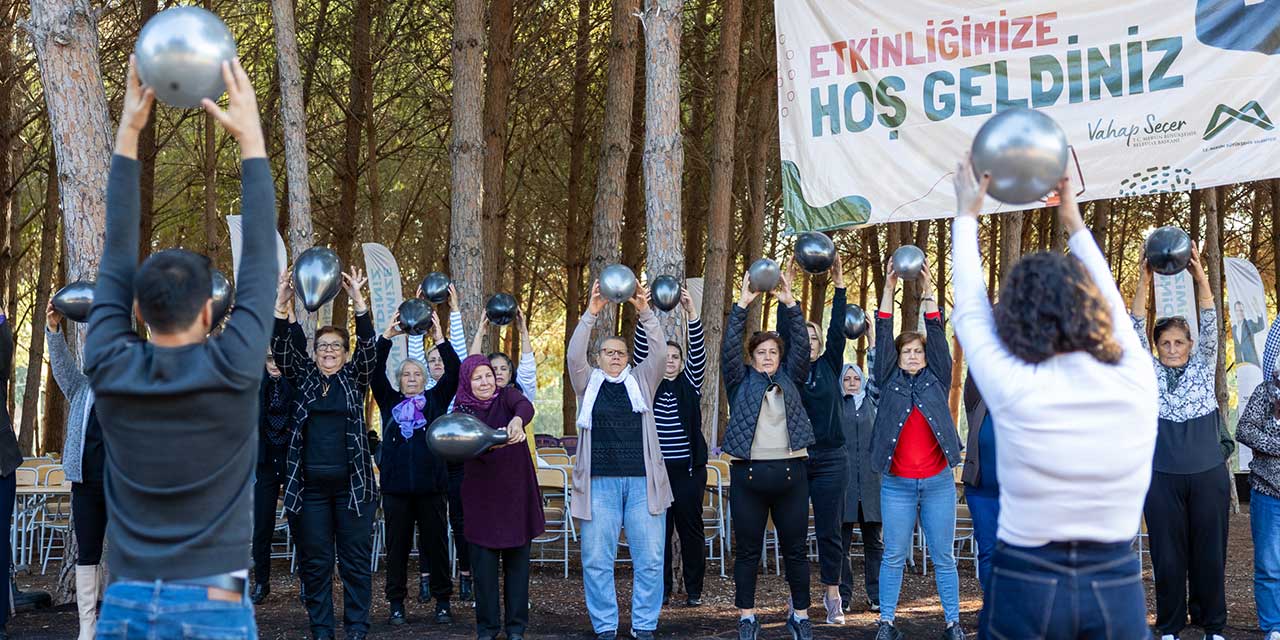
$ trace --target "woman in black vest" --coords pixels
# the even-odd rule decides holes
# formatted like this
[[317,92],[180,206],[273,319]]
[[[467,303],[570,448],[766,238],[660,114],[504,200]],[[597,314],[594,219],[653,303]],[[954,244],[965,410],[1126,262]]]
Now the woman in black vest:
[[364,640],[368,634],[371,591],[372,520],[377,507],[376,489],[364,417],[364,403],[369,383],[376,370],[375,331],[361,288],[367,282],[358,268],[342,276],[352,303],[358,339],[353,354],[347,329],[328,325],[317,330],[314,339],[314,359],[307,354],[305,333],[300,325],[287,319],[294,295],[288,272],[282,275],[275,311],[276,323],[271,345],[277,365],[297,391],[294,416],[298,428],[290,442],[285,498],[286,510],[296,516],[298,549],[301,556],[300,575],[313,638],[333,639],[335,627],[332,594],[335,548],[344,590],[344,622],[347,640]]
[[383,439],[379,462],[387,547],[387,580],[385,590],[389,605],[391,626],[406,623],[404,600],[407,594],[407,569],[416,525],[420,535],[418,545],[420,556],[429,571],[431,596],[436,599],[435,622],[442,625],[452,622],[450,603],[452,588],[449,565],[447,530],[447,500],[448,476],[445,463],[433,454],[426,442],[427,426],[446,412],[457,387],[460,361],[449,342],[444,340],[438,318],[433,314],[433,331],[438,351],[444,363],[443,373],[431,390],[425,390],[427,372],[425,363],[411,358],[402,361],[397,372],[398,390],[392,386],[384,373],[392,345],[392,340],[403,333],[398,312],[376,343],[377,358],[370,388],[381,412]]
[[[680,538],[686,602],[689,607],[700,606],[705,570],[705,540],[703,530],[703,504],[707,475],[707,445],[701,429],[701,392],[706,360],[704,334],[698,311],[686,289],[682,289],[681,302],[687,320],[689,347],[687,360],[680,344],[674,341],[666,341],[664,378],[657,388],[654,403],[654,415],[661,449],[671,485],[674,501],[667,511],[664,562],[664,603],[668,601],[673,589],[672,537],[675,532]],[[638,365],[650,355],[651,342],[643,327],[638,323],[633,338],[634,366]]]

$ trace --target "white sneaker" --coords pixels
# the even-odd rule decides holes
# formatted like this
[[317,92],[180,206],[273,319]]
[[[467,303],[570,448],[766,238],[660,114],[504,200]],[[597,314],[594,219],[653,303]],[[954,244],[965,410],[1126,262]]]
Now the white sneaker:
[[824,594],[823,600],[827,612],[826,623],[834,625],[844,625],[846,620],[842,605],[842,599],[838,595],[833,599]]
[[1272,631],[1266,636],[1266,640],[1280,640],[1280,631]]
[[1161,636],[1161,640],[1179,640],[1176,636],[1168,634],[1166,634]]

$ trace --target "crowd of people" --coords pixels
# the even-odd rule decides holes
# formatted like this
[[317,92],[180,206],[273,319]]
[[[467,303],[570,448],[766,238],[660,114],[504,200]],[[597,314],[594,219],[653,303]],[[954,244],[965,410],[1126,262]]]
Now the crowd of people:
[[[755,640],[762,632],[755,589],[768,526],[774,528],[789,591],[785,627],[794,640],[812,639],[808,530],[812,518],[825,623],[839,626],[854,609],[879,612],[876,640],[903,638],[895,623],[918,522],[928,549],[947,640],[964,639],[956,562],[957,466],[974,532],[983,602],[977,633],[982,638],[1149,638],[1136,537],[1145,517],[1156,586],[1155,634],[1169,640],[1190,624],[1219,640],[1227,622],[1225,571],[1232,443],[1214,391],[1219,322],[1199,254],[1189,265],[1198,288],[1198,318],[1160,318],[1147,336],[1147,268],[1128,308],[1076,205],[1069,178],[1061,180],[1059,216],[1072,252],[1027,254],[1009,268],[994,305],[983,281],[976,222],[990,177],[977,180],[967,162],[956,167],[951,323],[969,364],[962,395],[969,436],[962,441],[948,403],[954,367],[944,312],[926,264],[918,281],[923,319],[893,317],[900,275],[888,265],[865,368],[846,361],[844,265],[835,260],[830,325],[804,321],[793,264],[776,288],[776,330],[747,333],[749,309],[761,296],[745,274],[720,345],[707,345],[695,301],[682,290],[683,340],[667,335],[643,285],[630,300],[639,322],[630,341],[596,325],[608,304],[597,283],[566,349],[567,374],[579,402],[570,512],[578,523],[585,606],[597,640],[614,640],[622,631],[614,577],[623,533],[632,568],[630,636],[654,639],[673,593],[673,538],[678,538],[686,607],[702,605],[706,559],[701,512],[711,451],[729,459],[737,638]],[[374,514],[385,516],[388,624],[406,625],[410,556],[417,539],[419,604],[434,603],[434,623],[453,624],[454,566],[460,600],[474,602],[476,638],[521,640],[529,627],[531,542],[546,531],[532,439],[537,366],[524,317],[518,318],[521,354],[482,353],[485,319],[468,344],[455,291],[450,290],[449,337],[435,316],[430,337],[404,336],[398,315],[379,334],[363,294],[366,279],[357,267],[342,275],[356,330],[324,325],[309,338],[295,316],[293,283],[274,258],[275,198],[253,90],[238,61],[225,67],[229,106],[204,105],[240,145],[244,242],[235,307],[221,328],[213,326],[208,259],[176,248],[138,260],[138,138],[154,99],[131,66],[108,184],[106,237],[81,368],[63,337],[63,317],[49,306],[46,335],[54,378],[69,402],[63,463],[72,491],[80,638],[177,637],[190,630],[256,638],[253,608],[271,596],[271,549],[279,500],[298,552],[302,602],[315,640],[336,637],[333,571],[341,577],[344,636],[359,640],[370,632]],[[1263,384],[1242,410],[1237,439],[1252,448],[1251,500],[1258,624],[1269,640],[1280,638],[1280,333],[1280,320],[1268,336]],[[428,445],[428,425],[456,411],[505,434],[505,443],[461,463],[440,459]],[[702,426],[707,349],[718,348],[729,419],[720,442],[707,443]],[[0,430],[0,508],[12,508],[18,452],[11,428]],[[7,376],[14,346],[11,326],[0,313],[0,376]],[[113,580],[97,611],[104,542]],[[856,538],[864,546],[863,579],[855,579],[849,551]],[[394,341],[406,340],[408,357],[386,376]],[[369,394],[378,407],[378,428],[365,422]],[[135,309],[149,337],[134,330]]]

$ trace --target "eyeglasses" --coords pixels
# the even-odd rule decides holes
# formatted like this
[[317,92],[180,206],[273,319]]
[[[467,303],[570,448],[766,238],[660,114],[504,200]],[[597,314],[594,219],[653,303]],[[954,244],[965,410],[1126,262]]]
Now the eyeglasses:
[[341,343],[331,342],[321,342],[316,344],[315,351],[339,351],[343,350],[343,346]]
[[606,357],[615,358],[623,358],[627,356],[627,352],[626,351],[611,349],[601,349],[600,354]]

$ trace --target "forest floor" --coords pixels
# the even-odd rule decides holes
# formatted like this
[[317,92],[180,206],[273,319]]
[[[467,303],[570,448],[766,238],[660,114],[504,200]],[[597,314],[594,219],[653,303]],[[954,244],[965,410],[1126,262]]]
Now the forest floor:
[[[571,560],[569,579],[563,578],[558,565],[536,565],[530,582],[533,601],[529,638],[591,639],[589,620],[583,602],[580,565]],[[736,611],[733,606],[732,559],[725,568],[729,577],[719,576],[719,562],[709,564],[703,607],[686,608],[683,597],[673,597],[671,605],[663,609],[659,630],[660,638],[736,638]],[[1226,579],[1229,616],[1226,637],[1232,640],[1260,639],[1264,636],[1257,631],[1252,584],[1252,547],[1247,504],[1241,513],[1231,517],[1229,555]],[[395,628],[386,623],[387,605],[382,595],[386,571],[381,569],[375,574],[371,638],[474,638],[474,615],[469,603],[454,602],[454,624],[441,626],[431,622],[432,605],[421,605],[412,597],[406,604],[409,624]],[[299,602],[296,576],[289,574],[287,561],[276,561],[271,597],[257,611],[260,637],[266,640],[299,640],[309,638],[305,612]],[[908,570],[896,623],[908,638],[940,638],[943,628],[942,612],[936,598],[932,572],[927,577]],[[77,619],[74,603],[49,609],[19,612],[10,623],[9,630],[14,639],[47,640],[75,638]],[[773,575],[772,571],[760,578],[757,592],[763,639],[789,638],[783,624],[788,593],[782,576]],[[815,638],[874,638],[876,614],[867,611],[859,590],[854,610],[843,627],[816,624]],[[962,623],[969,632],[975,631],[981,599],[972,561],[960,561]],[[630,568],[621,565],[617,577],[622,637],[629,637]],[[52,570],[49,576],[19,574],[19,589],[49,589],[53,580]],[[816,564],[812,564],[814,607],[809,610],[816,622],[823,616]],[[1144,562],[1149,622],[1154,616],[1154,599],[1149,559]],[[336,619],[341,620],[341,585],[335,581]],[[1183,640],[1199,640],[1203,634],[1190,629],[1182,634]],[[860,577],[861,559],[856,557],[854,569]],[[415,580],[409,591],[417,592]]]

